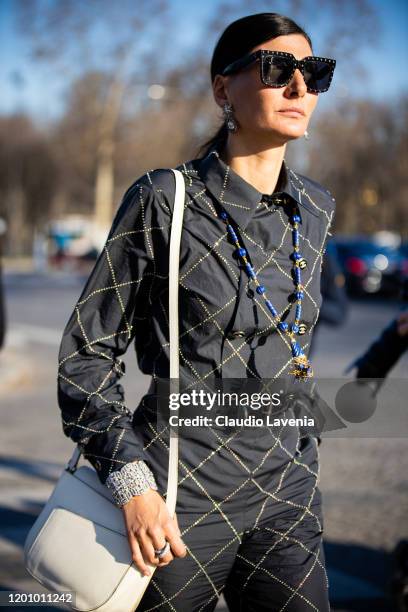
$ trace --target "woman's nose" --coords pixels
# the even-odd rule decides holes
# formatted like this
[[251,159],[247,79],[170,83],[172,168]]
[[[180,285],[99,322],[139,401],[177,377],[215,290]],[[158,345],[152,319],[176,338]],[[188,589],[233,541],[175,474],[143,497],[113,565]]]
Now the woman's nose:
[[307,88],[307,87],[305,83],[303,75],[299,69],[295,69],[295,71],[289,84],[288,85],[291,91],[295,91],[302,95],[306,94]]

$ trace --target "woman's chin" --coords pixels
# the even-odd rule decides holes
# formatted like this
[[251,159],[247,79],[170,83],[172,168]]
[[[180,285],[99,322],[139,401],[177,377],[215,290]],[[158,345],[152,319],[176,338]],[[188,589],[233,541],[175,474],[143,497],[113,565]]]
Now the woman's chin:
[[260,140],[264,142],[270,142],[275,144],[279,143],[283,144],[291,140],[295,140],[304,136],[306,129],[305,125],[292,125],[282,126],[280,123],[279,126],[273,125],[266,125],[257,128],[256,133]]
[[297,127],[283,129],[279,129],[278,132],[279,136],[284,140],[294,140],[303,137],[305,132],[306,128],[298,126],[295,126]]
[[260,131],[266,132],[279,136],[283,139],[296,139],[303,136],[307,128],[307,122],[303,120],[285,118],[284,120],[274,121],[265,121],[264,125],[259,127]]

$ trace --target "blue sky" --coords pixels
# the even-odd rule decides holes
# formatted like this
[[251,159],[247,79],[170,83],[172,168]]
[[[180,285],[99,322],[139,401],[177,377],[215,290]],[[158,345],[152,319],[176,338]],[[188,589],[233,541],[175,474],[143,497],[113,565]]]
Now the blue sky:
[[[2,65],[0,69],[0,113],[7,114],[20,110],[29,113],[40,123],[57,116],[63,108],[64,98],[63,92],[66,84],[56,70],[51,70],[41,63],[31,61],[29,57],[29,47],[26,40],[16,28],[16,6],[13,0],[0,0],[0,32]],[[375,45],[367,48],[364,43],[364,32],[361,33],[361,39],[355,42],[363,48],[360,56],[368,73],[368,78],[364,83],[353,76],[353,66],[347,71],[346,66],[338,70],[332,86],[333,95],[342,96],[351,91],[360,96],[385,100],[393,100],[398,97],[402,91],[408,92],[408,71],[404,63],[408,57],[408,3],[401,0],[370,0],[370,4],[378,15],[383,29],[382,35]],[[217,0],[208,0],[204,2],[194,2],[190,0],[172,0],[172,14],[180,20],[179,30],[183,34],[177,38],[174,57],[176,61],[181,51],[188,52],[189,47],[193,47],[199,36],[202,21],[208,18],[214,10]],[[300,23],[313,38],[315,54],[324,54],[324,47],[320,44],[319,35],[321,28],[314,20],[321,3],[316,1],[309,21]],[[272,10],[284,13],[284,2],[275,2]],[[209,51],[214,47],[217,36],[213,35],[215,40],[209,41]],[[251,3],[251,9],[242,13],[258,12]]]

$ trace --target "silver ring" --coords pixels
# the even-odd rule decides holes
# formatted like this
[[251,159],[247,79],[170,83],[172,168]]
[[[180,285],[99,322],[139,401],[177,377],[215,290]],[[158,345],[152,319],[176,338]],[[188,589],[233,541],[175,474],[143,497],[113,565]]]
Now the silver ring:
[[154,549],[155,555],[156,557],[160,558],[166,555],[170,550],[170,545],[168,541],[167,540],[165,544],[161,549],[155,550],[157,549]]

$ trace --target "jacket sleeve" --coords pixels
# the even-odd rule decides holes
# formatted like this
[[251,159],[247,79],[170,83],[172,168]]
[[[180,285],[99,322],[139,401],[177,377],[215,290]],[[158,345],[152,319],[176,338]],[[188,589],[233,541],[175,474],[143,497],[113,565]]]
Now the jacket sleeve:
[[165,276],[160,269],[160,263],[167,251],[168,218],[164,220],[156,201],[154,188],[141,177],[124,194],[107,239],[64,330],[59,350],[57,383],[59,408],[61,412],[63,432],[82,448],[84,455],[96,469],[100,480],[104,484],[111,473],[136,460],[145,458],[141,439],[132,425],[132,413],[124,404],[124,390],[119,380],[126,371],[120,358],[126,351],[140,326],[146,324],[156,285]]

